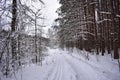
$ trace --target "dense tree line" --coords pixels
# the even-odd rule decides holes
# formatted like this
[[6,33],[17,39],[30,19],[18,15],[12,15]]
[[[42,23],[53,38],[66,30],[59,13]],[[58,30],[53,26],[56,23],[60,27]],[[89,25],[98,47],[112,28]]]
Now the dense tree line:
[[[42,35],[41,28],[39,30],[39,26],[40,27],[44,27],[38,23],[38,18],[39,20],[43,20],[43,18],[41,16],[41,11],[40,13],[41,7],[37,8],[39,9],[33,8],[34,7],[36,6],[32,4],[33,3],[40,3],[40,5],[44,5],[44,2],[41,0],[29,0],[29,2],[31,2],[31,5],[29,5],[27,2],[27,0],[0,0],[0,46],[0,72],[7,76],[12,74],[16,72],[15,71],[19,69],[25,61],[25,58],[29,56],[30,57],[31,55],[33,62],[37,62],[36,63],[41,61],[42,51],[43,47],[44,47],[42,41],[47,41],[44,43],[48,42],[48,39],[43,38]],[[33,31],[34,32],[33,36],[29,36],[27,32],[26,33],[26,28],[29,26],[33,26],[35,27]],[[31,47],[32,45],[32,49]],[[43,40],[44,39],[46,40]]]
[[[54,27],[57,29],[57,33],[59,36],[58,40],[59,38],[60,47],[62,48],[66,47],[69,49],[76,47],[82,50],[84,49],[91,52],[91,51],[95,51],[96,53],[97,54],[102,53],[103,56],[105,52],[112,55],[112,58],[114,55],[114,59],[119,59],[120,37],[120,0],[61,0],[58,2],[62,5],[61,6],[57,11],[59,18],[55,20],[60,24]],[[115,54],[112,54],[113,53]]]

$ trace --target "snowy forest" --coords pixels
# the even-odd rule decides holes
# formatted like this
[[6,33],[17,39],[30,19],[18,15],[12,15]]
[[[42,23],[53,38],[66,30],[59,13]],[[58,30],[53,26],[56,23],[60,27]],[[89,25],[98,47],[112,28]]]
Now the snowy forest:
[[55,20],[60,23],[60,25],[55,27],[57,30],[58,28],[58,33],[61,47],[73,48],[74,46],[82,50],[84,49],[87,51],[96,51],[96,54],[99,54],[99,52],[102,52],[102,55],[104,55],[106,49],[108,54],[112,54],[111,53],[112,50],[114,53],[114,59],[119,59],[118,50],[120,47],[120,26],[120,17],[119,13],[120,9],[120,1],[118,0],[80,0],[60,0],[60,2],[62,5],[57,11],[60,17],[57,19]]
[[[0,80],[120,80],[120,0],[0,0]],[[54,14],[57,14],[57,19],[56,16],[52,22],[46,17],[50,17],[52,20]],[[46,6],[48,9],[45,12]],[[52,12],[53,8],[56,10]],[[59,5],[58,8],[55,4]],[[47,25],[48,22],[51,25]]]

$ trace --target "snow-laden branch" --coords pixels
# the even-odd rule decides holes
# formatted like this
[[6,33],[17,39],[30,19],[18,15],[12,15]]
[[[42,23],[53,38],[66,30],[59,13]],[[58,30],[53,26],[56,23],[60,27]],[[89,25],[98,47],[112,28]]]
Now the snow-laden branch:
[[[96,3],[95,1],[90,3],[89,2],[89,6],[96,4],[97,2]],[[88,5],[86,4],[85,3],[84,7],[87,7]]]
[[81,35],[85,34],[88,34],[92,36],[96,36],[95,35],[94,33],[91,33],[87,31],[82,31],[77,34],[79,35],[83,34]]
[[96,22],[99,24],[105,21],[113,21],[110,19],[104,19]]
[[113,14],[111,12],[99,11],[99,13],[106,14]]
[[120,18],[120,15],[117,14],[116,16]]

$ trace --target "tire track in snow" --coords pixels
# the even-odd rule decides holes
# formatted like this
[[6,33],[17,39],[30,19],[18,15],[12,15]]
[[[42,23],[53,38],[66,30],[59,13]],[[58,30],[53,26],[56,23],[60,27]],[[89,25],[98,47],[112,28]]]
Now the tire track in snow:
[[47,80],[80,80],[79,77],[79,76],[76,71],[77,70],[73,70],[75,69],[71,66],[72,65],[68,63],[68,62],[62,54],[57,54],[56,58],[55,56],[56,62],[55,66],[52,67],[54,67],[52,71],[49,72],[49,77],[48,75]]
[[75,71],[76,75],[75,76],[77,80],[81,80],[79,78],[79,76],[76,70],[73,66],[72,64],[71,66],[71,64],[65,56],[64,56],[66,61],[68,64],[68,66],[69,64],[71,68]]
[[60,75],[59,71],[60,73],[60,65],[58,61],[58,66],[56,70],[55,69],[55,74],[53,80],[58,80],[58,79]]
[[45,80],[53,80],[48,78],[52,77],[51,76],[55,71],[56,69],[57,71],[58,63],[57,61],[53,61],[55,56],[53,56],[52,60],[53,58],[52,62],[53,60],[52,65],[53,63],[52,67],[48,72],[47,77],[46,75]]
[[58,58],[58,63],[59,65],[57,71],[56,69],[56,74],[53,80],[64,80],[63,77],[64,79],[63,72],[63,67],[62,62],[60,56]]
[[55,63],[50,70],[49,69],[47,76],[46,74],[45,80],[50,80],[48,78],[51,74],[52,72],[53,74]]
[[[60,57],[60,61],[62,69],[61,68],[62,73],[61,71],[62,75],[61,78],[63,78],[59,80],[76,80],[76,74],[74,70],[72,68],[67,62],[63,55],[61,53]],[[66,77],[67,75],[67,79]],[[67,71],[67,72],[66,73],[66,71]]]
[[[76,79],[79,80],[92,80],[88,78],[90,77],[86,76],[88,75],[84,73],[87,73],[83,71],[79,66],[79,64],[76,64],[71,61],[64,55],[63,55],[67,62],[72,68],[76,73]],[[67,56],[69,56],[68,53]]]
[[62,80],[62,69],[61,60],[60,62],[59,65],[60,63],[59,68],[59,73],[58,71],[59,74],[57,79],[54,80]]
[[[55,58],[56,59],[56,63],[55,66],[53,66],[53,70],[49,73],[49,76],[47,77],[47,80],[59,80],[60,76],[62,73],[61,73],[61,64],[60,64],[60,60],[59,57],[57,56]],[[61,74],[60,74],[61,73]]]

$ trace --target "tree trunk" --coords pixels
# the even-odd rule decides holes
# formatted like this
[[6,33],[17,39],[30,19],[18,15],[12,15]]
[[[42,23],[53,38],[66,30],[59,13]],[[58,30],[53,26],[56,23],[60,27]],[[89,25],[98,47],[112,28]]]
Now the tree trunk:
[[14,32],[16,31],[16,24],[17,10],[17,0],[13,0],[12,3],[12,16],[11,29],[12,34],[11,41],[11,46],[12,50],[11,48],[12,56],[13,61],[14,60],[16,55],[16,40],[14,34],[15,36]]

